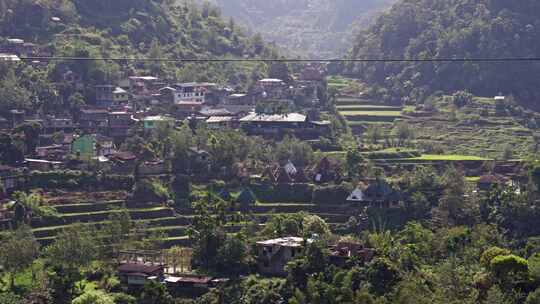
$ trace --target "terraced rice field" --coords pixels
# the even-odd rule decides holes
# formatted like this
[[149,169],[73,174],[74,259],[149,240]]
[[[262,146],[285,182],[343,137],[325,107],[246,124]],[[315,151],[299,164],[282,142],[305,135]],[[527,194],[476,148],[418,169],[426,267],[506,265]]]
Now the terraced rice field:
[[402,118],[402,108],[395,106],[389,106],[378,104],[368,100],[356,98],[338,98],[336,108],[347,120],[349,127],[351,127],[354,133],[360,133],[372,125],[384,128],[390,128],[392,123],[397,119]]
[[[50,193],[45,195],[47,203],[59,213],[59,218],[43,220],[34,219],[31,224],[32,230],[38,241],[44,246],[54,242],[56,235],[68,226],[77,223],[99,227],[109,223],[110,216],[115,213],[124,212],[126,194],[119,192],[103,196],[107,200],[87,201],[89,195],[82,192],[76,194],[66,193],[58,194],[58,197]],[[142,208],[132,207],[127,209],[133,221],[143,225],[150,232],[160,232],[166,237],[162,239],[163,247],[182,246],[189,246],[189,239],[187,235],[187,229],[191,223],[194,215],[193,210],[189,209],[176,210],[159,204],[150,204]],[[241,211],[245,214],[253,214],[259,223],[264,223],[273,216],[280,214],[290,214],[302,211],[318,215],[324,219],[332,226],[346,222],[351,215],[351,210],[347,207],[342,208],[333,206],[321,206],[312,204],[292,203],[277,203],[269,204],[259,203]],[[229,233],[238,232],[243,226],[240,222],[226,227]]]
[[460,155],[450,154],[452,155],[431,155],[425,154],[420,157],[412,158],[409,160],[430,161],[484,161],[493,160],[488,158],[476,156]]

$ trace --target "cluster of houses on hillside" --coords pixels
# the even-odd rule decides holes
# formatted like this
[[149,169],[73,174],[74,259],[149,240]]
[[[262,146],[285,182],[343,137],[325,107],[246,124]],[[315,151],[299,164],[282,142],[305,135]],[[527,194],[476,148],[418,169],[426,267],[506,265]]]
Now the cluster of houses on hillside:
[[[229,280],[225,278],[218,278],[210,276],[204,276],[177,272],[164,261],[162,253],[156,252],[141,251],[129,254],[136,258],[126,259],[119,258],[120,264],[117,269],[117,273],[122,283],[131,288],[138,288],[149,281],[155,281],[164,284],[171,293],[177,295],[200,295],[215,287],[219,286]],[[303,253],[305,247],[316,240],[309,238],[294,237],[290,236],[256,242],[254,249],[257,265],[257,270],[260,274],[272,276],[286,276],[286,264]],[[360,243],[348,241],[339,241],[328,247],[329,253],[329,263],[337,267],[345,267],[350,259],[354,259],[360,263],[367,263],[375,257],[375,250]],[[153,258],[147,259],[148,255]],[[189,258],[186,262],[191,263]]]
[[[236,92],[228,87],[206,82],[179,83],[160,79],[152,75],[134,75],[113,83],[100,84],[89,88],[75,71],[66,70],[61,73],[62,81],[79,91],[85,93],[86,105],[77,110],[58,111],[54,113],[43,113],[39,110],[26,112],[20,109],[0,112],[0,133],[8,135],[18,126],[25,123],[35,123],[40,125],[40,134],[34,151],[24,151],[25,162],[15,165],[19,168],[26,167],[31,170],[84,169],[90,161],[110,167],[114,173],[126,173],[132,171],[137,157],[132,153],[120,150],[121,143],[136,133],[147,132],[166,126],[176,127],[189,121],[190,125],[205,124],[211,129],[230,128],[244,130],[247,134],[275,138],[292,135],[302,139],[314,141],[330,134],[330,122],[321,119],[318,113],[326,87],[324,66],[307,66],[288,83],[278,79],[260,79],[246,92]],[[7,39],[0,47],[0,59],[34,56],[42,56],[41,49],[20,39]],[[294,105],[299,103],[303,112],[263,111],[259,109],[276,102]],[[166,169],[161,160],[155,160],[142,165],[142,172],[155,173],[165,173]],[[15,170],[6,165],[2,170],[7,177],[15,174],[5,173]],[[4,182],[7,189],[12,189],[12,180]],[[204,151],[193,152],[195,158],[201,156]]]

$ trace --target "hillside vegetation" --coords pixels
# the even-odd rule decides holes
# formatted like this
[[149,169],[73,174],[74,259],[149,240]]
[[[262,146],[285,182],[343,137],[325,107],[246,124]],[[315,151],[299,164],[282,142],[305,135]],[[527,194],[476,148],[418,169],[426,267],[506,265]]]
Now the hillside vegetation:
[[365,26],[372,17],[391,4],[394,0],[365,0],[361,1],[351,0],[283,0],[266,1],[262,0],[211,0],[222,9],[224,14],[233,17],[253,31],[261,33],[264,38],[274,42],[295,54],[302,56],[326,57],[339,56],[350,47],[353,35],[358,28]]
[[[536,42],[540,37],[540,3],[534,0],[514,1],[486,0],[427,0],[411,1],[403,0],[398,2],[355,40],[355,45],[350,54],[354,58],[494,58],[517,57],[538,57],[540,49]],[[536,76],[540,70],[540,64],[531,62],[467,63],[369,63],[348,66],[348,72],[382,88],[377,93],[392,102],[406,101],[415,102],[439,90],[450,92],[466,89],[478,96],[493,96],[499,93],[515,95],[520,102],[530,107],[539,108],[535,100],[538,95]]]
[[[262,40],[249,38],[237,28],[231,26],[221,18],[219,10],[210,6],[200,7],[193,3],[176,5],[170,1],[154,0],[124,0],[114,1],[98,0],[94,1],[76,0],[0,0],[0,36],[4,38],[21,38],[38,44],[48,53],[66,56],[89,57],[95,56],[136,57],[214,58],[219,57],[276,57],[275,53],[264,45]],[[235,72],[244,67],[228,65],[202,67],[187,64],[163,65],[156,63],[129,66],[126,62],[122,67],[123,70],[142,70],[157,74],[163,78],[199,78],[190,80],[218,80],[226,77],[233,78],[239,76]],[[95,70],[99,71],[84,79],[94,82],[104,81],[105,73],[116,77],[121,67],[116,64],[107,64],[107,71],[103,71],[104,66],[96,64]],[[195,68],[200,72],[193,76]]]

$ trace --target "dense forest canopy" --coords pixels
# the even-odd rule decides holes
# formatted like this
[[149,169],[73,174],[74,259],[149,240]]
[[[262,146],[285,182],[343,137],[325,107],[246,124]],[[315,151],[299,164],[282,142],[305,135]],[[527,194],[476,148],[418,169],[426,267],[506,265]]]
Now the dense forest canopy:
[[[352,58],[491,58],[518,57],[539,57],[540,48],[537,42],[540,37],[540,2],[532,0],[517,1],[495,0],[426,0],[414,1],[404,0],[397,3],[367,30],[363,32],[356,38],[355,45],[350,54]],[[537,89],[537,77],[540,70],[540,64],[528,62],[518,63],[513,62],[501,63],[439,63],[396,63],[360,64],[349,67],[348,71],[372,84],[387,88],[380,91],[389,100],[396,102],[405,96],[404,101],[416,102],[438,90],[449,92],[466,89],[477,95],[493,96],[499,93],[515,95],[524,105],[537,108],[536,99],[540,94]]]

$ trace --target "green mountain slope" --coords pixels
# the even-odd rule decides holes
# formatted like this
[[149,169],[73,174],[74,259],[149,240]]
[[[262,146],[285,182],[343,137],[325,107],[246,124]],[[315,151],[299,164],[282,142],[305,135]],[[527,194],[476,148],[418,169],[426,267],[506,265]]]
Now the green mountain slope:
[[[269,48],[259,38],[252,39],[222,19],[219,10],[208,6],[202,8],[194,4],[173,5],[173,1],[153,0],[6,0],[0,0],[0,36],[4,38],[21,38],[40,45],[42,52],[65,56],[134,57],[216,58],[225,57],[276,57],[275,51]],[[124,63],[121,70],[135,70],[158,74],[164,78],[176,78],[190,80],[219,80],[228,77],[239,77],[233,72],[228,74],[229,70],[242,70],[245,66],[223,65],[216,65],[205,67],[186,64],[134,64]],[[120,65],[109,63],[106,71],[97,72],[84,79],[93,82],[102,82],[107,75],[119,76]],[[192,73],[196,68],[200,73]]]
[[[421,0],[415,1],[401,0],[356,39],[355,44],[350,56],[354,58],[490,58],[517,57],[540,57],[540,46],[537,42],[540,38],[540,2],[533,0],[514,1],[492,0]],[[540,71],[540,63],[522,62],[524,63],[415,63],[361,64],[349,66],[347,71],[369,83],[385,87],[377,92],[389,101],[398,102],[402,96],[406,96],[404,101],[418,101],[438,90],[449,92],[466,89],[478,95],[493,96],[499,93],[512,94],[524,105],[537,108],[536,100],[540,93],[537,88],[537,76]]]
[[350,47],[353,35],[357,28],[364,26],[370,18],[391,4],[394,0],[274,0],[270,1],[264,0],[211,0],[222,9],[225,15],[234,17],[254,32],[259,32],[266,40],[271,41],[297,55],[317,57],[337,57]]

